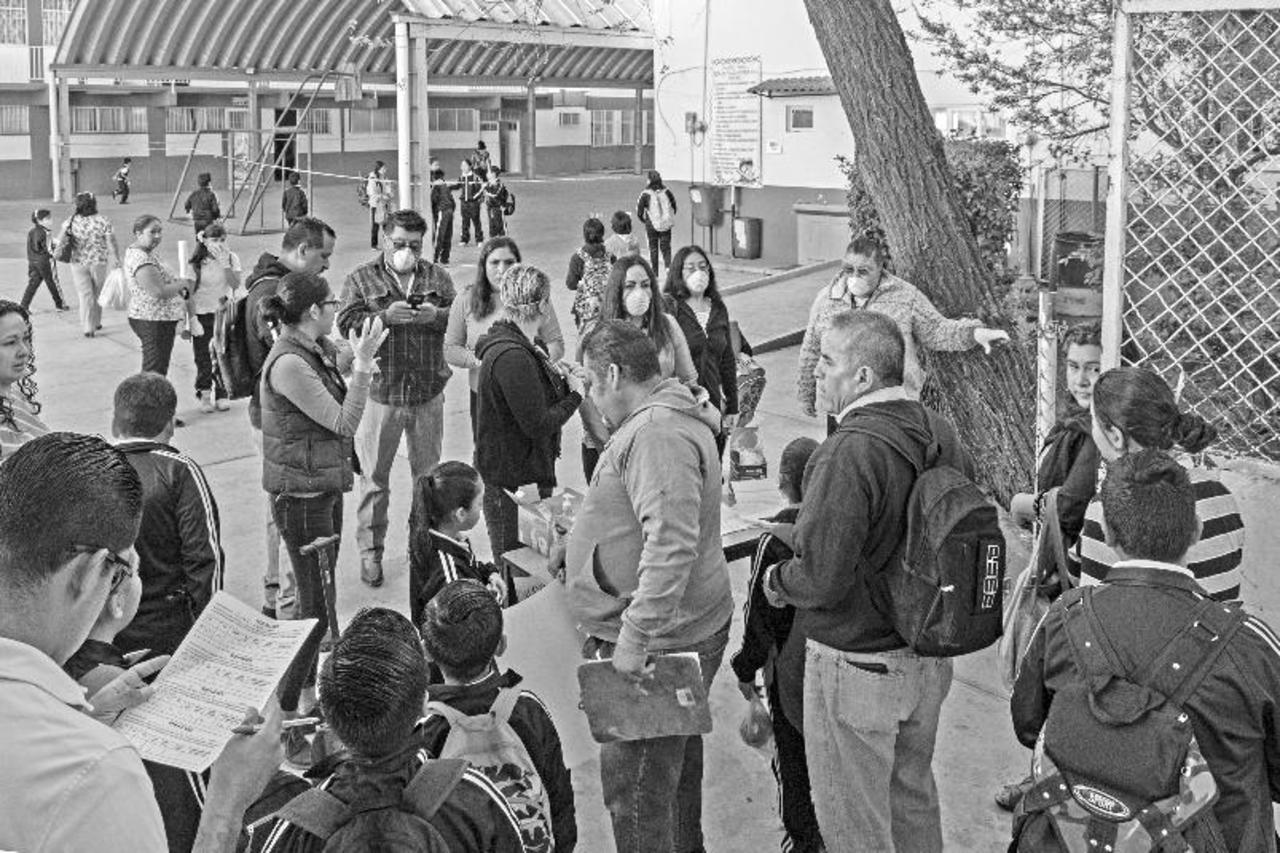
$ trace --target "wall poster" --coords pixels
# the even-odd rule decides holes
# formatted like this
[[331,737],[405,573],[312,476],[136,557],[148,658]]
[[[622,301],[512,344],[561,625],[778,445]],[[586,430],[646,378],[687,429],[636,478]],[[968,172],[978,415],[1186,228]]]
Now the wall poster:
[[762,106],[760,97],[747,90],[761,82],[762,66],[760,56],[721,57],[712,61],[712,85],[710,127],[712,173],[714,184],[753,187],[761,187]]

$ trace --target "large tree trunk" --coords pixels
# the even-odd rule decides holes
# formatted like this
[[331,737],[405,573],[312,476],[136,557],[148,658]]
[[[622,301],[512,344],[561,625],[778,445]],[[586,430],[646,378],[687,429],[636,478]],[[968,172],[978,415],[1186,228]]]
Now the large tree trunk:
[[[883,224],[898,273],[921,289],[946,316],[978,315],[990,322],[1000,319],[991,276],[983,265],[976,242],[950,187],[942,142],[920,88],[906,39],[889,0],[804,0],[855,138],[855,162]],[[981,480],[1002,502],[1030,486],[1033,461],[1035,375],[1029,356],[1016,346],[997,346],[992,356],[985,356],[980,348],[962,354],[934,353],[926,360],[942,410],[950,417],[977,463]]]

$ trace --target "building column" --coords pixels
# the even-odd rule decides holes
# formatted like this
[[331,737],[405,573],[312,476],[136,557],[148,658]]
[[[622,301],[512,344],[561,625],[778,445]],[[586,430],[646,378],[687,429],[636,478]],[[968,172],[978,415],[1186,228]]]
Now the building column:
[[397,161],[398,207],[404,208],[412,205],[412,90],[409,22],[395,19],[394,29],[396,92]]
[[534,178],[536,171],[535,165],[536,149],[536,77],[528,82],[525,124],[527,128],[523,135],[524,149],[524,173],[527,178]]
[[55,77],[56,93],[56,162],[55,166],[60,176],[60,184],[59,201],[68,202],[74,194],[74,186],[72,181],[70,149],[71,127],[69,95],[69,85],[64,77]]
[[634,128],[634,169],[637,176],[643,172],[643,137],[644,131],[643,108],[643,88],[637,87],[635,91],[633,129]]
[[413,209],[423,212],[429,217],[430,148],[428,91],[429,73],[429,40],[421,29],[414,28],[418,32],[411,31],[410,49],[411,69],[411,169],[411,205]]

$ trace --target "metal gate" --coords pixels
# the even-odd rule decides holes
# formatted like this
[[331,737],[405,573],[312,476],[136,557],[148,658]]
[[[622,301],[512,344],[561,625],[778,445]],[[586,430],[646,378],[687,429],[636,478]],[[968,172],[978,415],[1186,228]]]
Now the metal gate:
[[1280,0],[1123,0],[1117,13],[1112,84],[1110,186],[1107,213],[1103,332],[1106,361],[1152,368],[1180,392],[1182,403],[1219,427],[1219,451],[1280,461],[1280,204]]

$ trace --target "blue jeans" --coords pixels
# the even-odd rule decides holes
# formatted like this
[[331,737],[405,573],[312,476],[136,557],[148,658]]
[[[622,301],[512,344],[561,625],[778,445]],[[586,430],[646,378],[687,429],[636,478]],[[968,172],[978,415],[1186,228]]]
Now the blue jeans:
[[[703,738],[699,736],[674,736],[632,741],[601,744],[601,771],[604,801],[611,817],[617,853],[700,853],[705,850],[701,827],[701,788],[703,772]],[[709,691],[727,645],[729,628],[728,623],[709,638],[684,648],[667,650],[663,653],[696,652],[699,657],[704,683]],[[602,644],[600,658],[612,654],[611,644]]]
[[381,562],[388,523],[391,470],[403,437],[407,437],[408,455],[412,480],[431,472],[440,460],[443,432],[444,392],[426,402],[411,406],[389,406],[369,399],[355,437],[355,444],[362,471],[358,511],[357,542],[362,558]]
[[951,685],[952,667],[950,659],[920,657],[908,649],[874,653],[843,652],[809,639],[806,646],[804,685],[804,737],[812,794],[821,834],[830,853],[939,853],[943,850],[937,789],[931,767],[941,707]]

